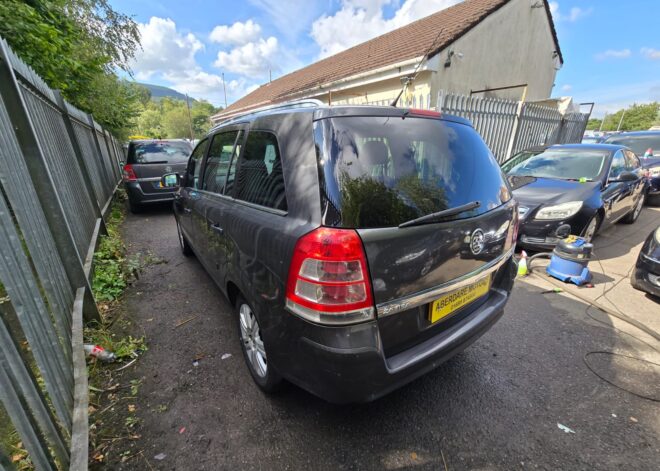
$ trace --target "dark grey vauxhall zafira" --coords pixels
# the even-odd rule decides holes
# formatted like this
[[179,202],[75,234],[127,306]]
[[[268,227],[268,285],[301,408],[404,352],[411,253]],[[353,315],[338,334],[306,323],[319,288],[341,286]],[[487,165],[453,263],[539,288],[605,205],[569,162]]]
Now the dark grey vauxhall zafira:
[[389,107],[324,106],[319,103],[299,102],[254,112],[216,126],[193,152],[184,175],[164,175],[163,184],[180,186],[175,194],[174,209],[181,247],[186,255],[194,253],[236,309],[238,332],[246,363],[257,385],[271,393],[285,379],[329,401],[338,403],[372,401],[433,369],[473,342],[498,320],[509,297],[516,271],[513,253],[517,230],[517,208],[507,183],[489,150],[468,121],[430,111]]

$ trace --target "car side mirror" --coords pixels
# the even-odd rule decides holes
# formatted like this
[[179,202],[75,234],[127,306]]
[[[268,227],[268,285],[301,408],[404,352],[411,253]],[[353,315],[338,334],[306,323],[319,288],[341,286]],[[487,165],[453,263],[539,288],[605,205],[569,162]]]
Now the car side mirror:
[[633,172],[627,171],[622,171],[617,178],[613,179],[609,180],[611,181],[622,182],[629,182],[638,180],[638,175]]
[[160,182],[160,186],[164,188],[176,188],[181,186],[181,176],[177,173],[167,173],[162,176]]

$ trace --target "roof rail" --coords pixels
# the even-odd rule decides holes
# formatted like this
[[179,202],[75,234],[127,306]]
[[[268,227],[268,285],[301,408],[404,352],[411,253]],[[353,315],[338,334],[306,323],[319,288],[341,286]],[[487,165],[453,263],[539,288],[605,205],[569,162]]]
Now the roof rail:
[[245,112],[236,114],[219,123],[212,127],[212,130],[231,121],[261,112],[275,110],[294,108],[313,107],[317,107],[325,105],[323,102],[317,99],[301,99],[303,100],[298,100],[280,103],[261,107],[245,111]]

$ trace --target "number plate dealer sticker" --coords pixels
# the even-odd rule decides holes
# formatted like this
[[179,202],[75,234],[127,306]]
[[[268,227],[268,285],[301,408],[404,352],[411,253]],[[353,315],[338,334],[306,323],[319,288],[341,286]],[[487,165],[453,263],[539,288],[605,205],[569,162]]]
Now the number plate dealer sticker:
[[430,307],[429,316],[430,323],[434,323],[444,318],[453,312],[487,294],[490,287],[491,278],[490,275],[476,282],[464,287],[453,291],[443,296],[432,303]]

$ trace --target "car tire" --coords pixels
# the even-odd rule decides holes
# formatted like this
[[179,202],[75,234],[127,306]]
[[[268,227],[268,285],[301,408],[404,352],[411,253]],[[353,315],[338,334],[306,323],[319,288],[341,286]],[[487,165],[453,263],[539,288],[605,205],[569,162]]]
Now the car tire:
[[601,217],[598,213],[592,217],[582,233],[582,237],[584,237],[587,241],[591,243],[597,235],[601,222]]
[[258,320],[251,305],[243,297],[239,295],[236,302],[236,312],[238,319],[238,327],[239,339],[245,362],[252,377],[259,388],[263,391],[270,394],[279,390],[283,382],[282,377],[268,364],[266,348],[261,337],[261,331]]
[[178,220],[176,222],[177,230],[177,234],[181,250],[184,256],[189,257],[193,255],[194,253],[188,241],[184,235],[180,227]]
[[622,219],[622,222],[626,224],[633,224],[638,218],[641,213],[646,197],[646,193],[642,193],[638,201],[631,211]]
[[128,204],[130,212],[134,214],[138,214],[142,212],[143,211],[143,207],[144,206],[139,203],[133,202],[129,197],[128,202]]

